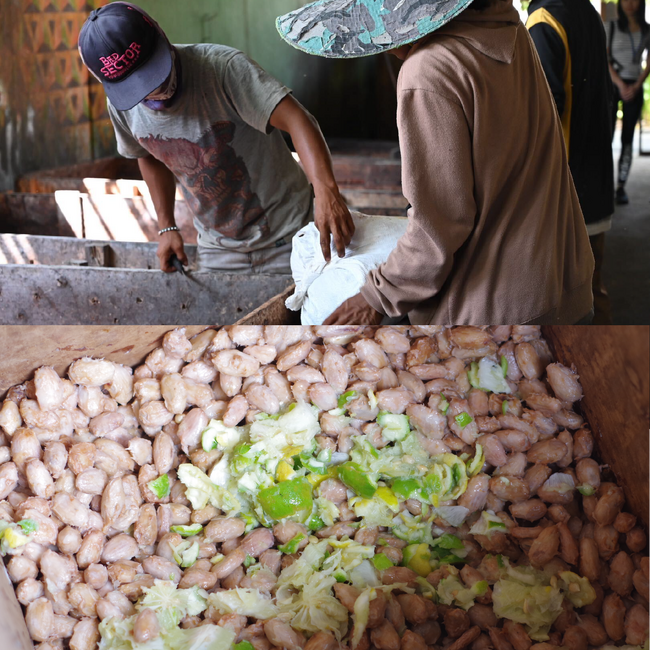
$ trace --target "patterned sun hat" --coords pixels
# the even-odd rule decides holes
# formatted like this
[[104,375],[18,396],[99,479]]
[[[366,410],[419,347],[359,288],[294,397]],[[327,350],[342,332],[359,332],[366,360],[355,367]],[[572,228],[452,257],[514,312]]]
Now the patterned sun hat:
[[417,40],[441,27],[468,6],[472,0],[318,0],[278,18],[276,24],[281,37],[294,47],[307,53],[330,58],[354,58],[377,54]]

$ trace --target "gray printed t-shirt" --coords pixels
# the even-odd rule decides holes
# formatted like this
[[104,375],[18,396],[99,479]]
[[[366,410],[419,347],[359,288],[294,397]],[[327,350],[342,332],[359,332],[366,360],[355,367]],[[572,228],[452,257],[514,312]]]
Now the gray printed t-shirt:
[[165,164],[176,176],[185,199],[193,212],[200,246],[246,252],[272,246],[276,241],[289,238],[310,219],[311,207],[311,188],[305,174],[292,156],[280,132],[269,125],[270,116],[278,103],[291,92],[238,50],[215,44],[175,45],[182,67],[181,95],[169,109],[154,111],[141,104],[127,111],[118,111],[108,102],[109,113],[115,130],[119,153],[129,159],[151,155]]

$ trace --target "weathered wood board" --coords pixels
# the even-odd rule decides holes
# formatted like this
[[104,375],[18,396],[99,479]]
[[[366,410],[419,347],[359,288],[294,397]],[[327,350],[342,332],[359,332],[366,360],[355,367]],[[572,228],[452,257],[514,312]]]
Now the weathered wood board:
[[55,236],[76,236],[74,225],[66,221],[58,207],[54,195],[35,193],[31,194],[21,193],[0,193],[0,230],[6,233],[45,234]]
[[[352,139],[336,139],[329,142],[332,155],[333,168],[336,180],[343,187],[364,187],[370,189],[399,189],[401,185],[401,164],[399,148],[397,142],[363,141]],[[17,180],[17,190],[21,192],[51,192],[57,189],[75,189],[81,191],[86,191],[85,179],[103,179],[112,180],[119,179],[142,180],[136,161],[119,157],[112,157],[81,164],[34,172],[23,176]]]
[[[0,264],[30,264],[56,266],[78,265],[103,266],[120,268],[159,269],[159,261],[156,255],[158,243],[150,242],[128,242],[80,239],[73,237],[63,237],[17,234],[0,234]],[[185,244],[184,248],[191,268],[195,267],[196,245]]]
[[650,411],[650,326],[564,326],[544,328],[544,333],[554,349],[556,359],[566,365],[576,364],[585,395],[580,404],[583,413],[593,432],[600,460],[611,468],[624,491],[629,509],[648,527],[649,482],[648,472]]
[[95,267],[16,265],[0,265],[0,325],[142,325],[199,323],[221,325],[230,324],[283,291],[293,282],[290,275],[250,275],[198,272],[183,276],[177,273],[168,274],[158,270],[102,268]]
[[285,291],[266,302],[238,321],[236,325],[300,325],[300,312],[289,310],[286,306],[285,301],[292,295],[295,290],[295,285],[291,284]]
[[[103,179],[99,178],[61,179],[48,177],[42,189],[53,193],[23,193],[0,194],[0,232],[37,235],[85,237],[91,239],[127,241],[158,241],[158,226],[154,208],[144,181]],[[383,188],[372,171],[377,163],[359,163],[360,177],[355,171],[354,184],[350,187],[341,185],[341,193],[349,207],[368,214],[405,216],[408,204],[398,187]],[[187,244],[196,244],[197,236],[188,205],[177,192],[175,207],[175,219]],[[360,180],[364,174],[369,177],[365,180]]]
[[[87,356],[106,359],[132,367],[141,364],[150,351],[161,345],[164,334],[172,329],[169,325],[159,326],[34,326],[0,326],[0,350],[4,351],[0,357],[0,397],[4,397],[6,390],[31,378],[35,369],[43,365],[52,366],[62,377],[72,361]],[[185,326],[186,335],[190,337],[205,329],[206,325]]]
[[15,595],[14,588],[6,570],[4,562],[0,560],[0,636],[3,650],[32,650],[34,646],[27,630],[22,609]]
[[[30,194],[12,193],[0,194],[0,228],[1,232],[41,235],[82,237],[92,239],[147,242],[158,240],[158,224],[154,209],[148,193],[142,195],[129,191],[125,194],[117,193],[104,194],[102,188],[95,192],[58,189],[52,194],[40,193]],[[177,200],[175,206],[175,219],[186,243],[196,244],[197,234],[193,224],[193,217],[185,201]]]

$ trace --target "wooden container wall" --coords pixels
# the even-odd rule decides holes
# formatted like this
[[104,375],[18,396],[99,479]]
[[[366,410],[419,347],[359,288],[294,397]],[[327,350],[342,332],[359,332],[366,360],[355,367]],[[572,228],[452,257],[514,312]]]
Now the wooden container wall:
[[[68,367],[74,360],[88,356],[105,359],[132,367],[141,364],[150,352],[161,345],[164,334],[175,328],[168,326],[1,326],[0,334],[0,399],[10,387],[31,379],[35,370],[42,365],[52,366],[61,376],[65,376]],[[190,337],[205,329],[205,326],[186,326],[186,335]]]
[[650,365],[650,326],[551,326],[543,328],[544,335],[553,349],[555,359],[567,366],[576,365],[584,393],[580,408],[594,435],[598,460],[611,468],[618,483],[624,489],[628,509],[648,528],[649,491]]
[[[556,360],[566,365],[574,364],[578,370],[585,395],[580,404],[585,419],[594,433],[599,460],[610,467],[625,492],[628,508],[648,527],[648,445],[650,378],[649,327],[549,327],[544,327],[544,335],[553,349]],[[149,352],[160,345],[164,334],[171,327],[91,327],[0,327],[0,348],[3,352],[0,363],[0,397],[11,386],[31,378],[35,369],[43,365],[51,365],[62,375],[71,362],[84,356],[102,357],[131,366],[139,365]],[[32,646],[12,586],[5,569],[0,566],[0,627],[4,650],[31,650]],[[206,326],[187,326],[187,334],[192,337]],[[254,319],[259,323],[269,322],[262,313]]]

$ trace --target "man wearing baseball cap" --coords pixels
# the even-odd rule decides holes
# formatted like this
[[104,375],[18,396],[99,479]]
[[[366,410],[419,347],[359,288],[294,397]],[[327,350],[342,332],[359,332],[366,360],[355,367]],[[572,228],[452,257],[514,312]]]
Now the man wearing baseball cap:
[[585,224],[569,169],[559,118],[541,65],[528,34],[510,0],[318,0],[277,19],[280,36],[299,50],[326,57],[349,58],[391,51],[404,60],[398,80],[398,120],[404,196],[410,204],[408,228],[385,263],[369,273],[360,293],[341,304],[325,324],[376,323],[384,316],[408,316],[413,324],[467,324],[576,323],[588,316],[592,307],[591,281],[593,261]]
[[[176,179],[194,216],[197,231],[199,268],[237,272],[290,273],[289,260],[292,236],[313,217],[319,230],[324,254],[330,257],[330,235],[341,256],[355,231],[350,215],[334,179],[329,151],[315,120],[292,96],[290,91],[238,50],[215,44],[172,45],[154,20],[134,4],[115,1],[92,12],[79,33],[79,50],[83,61],[104,87],[120,155],[136,159],[152,196],[160,228],[158,255],[163,271],[173,271],[173,255],[187,264],[182,239],[173,217]],[[296,163],[279,130],[289,133],[305,171]]]

